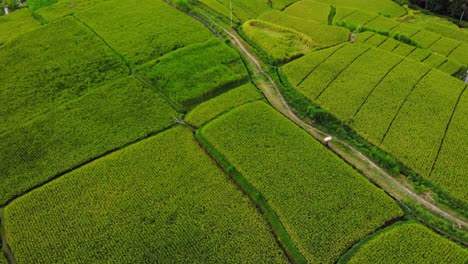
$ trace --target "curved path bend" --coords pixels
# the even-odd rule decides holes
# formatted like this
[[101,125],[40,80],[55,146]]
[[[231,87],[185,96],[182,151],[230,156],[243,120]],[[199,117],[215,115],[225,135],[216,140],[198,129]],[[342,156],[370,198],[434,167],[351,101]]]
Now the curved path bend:
[[[348,163],[354,167],[394,198],[401,201],[405,196],[421,205],[433,213],[440,216],[465,229],[468,228],[468,223],[464,220],[444,209],[428,201],[398,181],[379,166],[356,149],[347,143],[335,137],[334,143],[330,145],[330,149]],[[243,53],[246,57],[255,67],[257,77],[262,74],[267,80],[260,80],[256,81],[257,86],[261,89],[266,98],[272,106],[286,117],[306,131],[316,139],[322,141],[327,135],[327,134],[302,120],[293,112],[280,92],[278,87],[270,75],[265,72],[260,63],[258,58],[251,53],[245,46],[236,32],[225,28],[200,10],[199,13],[206,17],[210,22],[220,28],[230,38],[232,43],[239,51]],[[204,20],[199,17],[194,16],[200,21]]]

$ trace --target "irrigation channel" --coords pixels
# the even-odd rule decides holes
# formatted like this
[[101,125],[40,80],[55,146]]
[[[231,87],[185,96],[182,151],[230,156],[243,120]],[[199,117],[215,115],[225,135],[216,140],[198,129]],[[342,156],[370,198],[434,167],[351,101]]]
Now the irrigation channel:
[[[430,202],[404,185],[359,151],[352,146],[340,139],[335,137],[329,147],[329,149],[363,174],[374,183],[379,186],[396,200],[401,201],[406,198],[411,200],[422,206],[433,213],[448,220],[458,226],[464,229],[468,228],[468,222],[462,219],[450,212]],[[255,68],[255,72],[252,72],[252,79],[272,106],[290,120],[303,129],[316,139],[322,142],[328,135],[324,132],[301,119],[294,113],[280,92],[276,83],[273,79],[263,68],[259,59],[248,50],[242,39],[235,30],[228,29],[217,22],[202,10],[197,10],[197,15],[190,14],[191,16],[205,24],[210,30],[214,31],[213,25],[217,27],[225,33],[229,38],[234,47],[240,51],[244,56]],[[218,35],[220,32],[213,32]]]

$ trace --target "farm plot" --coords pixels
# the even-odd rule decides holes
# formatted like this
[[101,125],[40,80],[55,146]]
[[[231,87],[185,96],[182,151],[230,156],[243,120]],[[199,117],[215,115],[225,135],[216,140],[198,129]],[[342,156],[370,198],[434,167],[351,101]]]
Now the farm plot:
[[[65,16],[71,15],[83,10],[91,8],[100,3],[105,2],[120,2],[115,0],[28,0],[28,3],[31,7],[31,3],[33,5],[32,9],[37,11],[35,12],[43,18],[48,21],[53,21],[61,18]],[[105,11],[110,11],[109,9]]]
[[308,50],[312,49],[316,45],[311,38],[302,33],[298,32],[294,30],[259,20],[249,20],[243,24],[242,29],[250,40],[258,47],[264,51],[272,57],[274,64],[283,63],[299,57],[305,54]]
[[441,39],[441,36],[431,32],[424,30],[419,31],[419,32],[412,36],[410,37],[413,39],[417,42],[422,45],[423,49],[424,48],[432,49],[430,47],[434,44]]
[[372,37],[368,38],[365,42],[365,44],[376,47],[379,46],[385,42],[385,41],[389,39],[388,37],[375,33]]
[[30,31],[34,29],[40,25],[38,21],[33,18],[30,10],[26,9],[23,9],[12,12],[7,16],[0,16],[0,46],[5,43],[12,38],[22,33]]
[[247,81],[248,75],[239,55],[235,50],[230,48],[219,39],[213,38],[205,42],[194,44],[170,53],[164,56],[150,62],[142,66],[139,70],[143,76],[151,81],[153,85],[164,92],[175,102],[183,106],[189,106],[210,98],[224,91],[237,86]]
[[400,106],[404,101],[406,97],[417,83],[430,69],[419,63],[409,60],[405,60],[395,67],[377,86],[370,95],[357,114],[352,119],[352,126],[364,137],[375,145],[379,145],[387,129],[398,110]]
[[465,86],[465,90],[462,95],[450,123],[437,160],[429,178],[445,190],[466,203],[468,203],[468,182],[466,178],[467,165],[466,162],[459,162],[468,160],[468,134],[466,130],[468,126],[468,122],[467,118],[468,114],[468,90]]
[[441,39],[440,39],[430,47],[431,50],[444,56],[446,56],[448,55],[456,48],[461,44],[460,42],[449,38],[442,37]]
[[389,228],[362,246],[348,263],[352,264],[379,263],[401,263],[402,261],[406,263],[424,263],[429,264],[444,263],[463,264],[468,262],[468,251],[462,247],[453,242],[434,233],[426,227],[416,223],[408,223]]
[[276,212],[298,248],[311,263],[328,263],[336,261],[345,249],[386,222],[403,214],[397,204],[381,190],[379,190],[305,132],[263,102],[255,102],[242,106],[210,122],[201,129],[201,133],[261,194]]
[[128,74],[128,69],[100,39],[96,37],[86,28],[77,23],[71,16],[44,26],[20,36],[0,47],[0,57],[3,61],[0,65],[0,77],[2,84],[0,88],[0,134],[5,132],[29,120],[62,103],[82,95],[91,88],[113,79]]
[[339,49],[344,47],[345,45],[338,46],[313,52],[294,61],[289,63],[282,67],[282,69],[287,75],[290,83],[296,86],[300,84],[311,72],[329,57],[333,54]]
[[415,170],[416,172],[425,177],[429,174],[433,163],[435,159],[448,122],[461,92],[465,84],[437,70],[431,70],[431,72],[421,80],[407,99],[398,113],[384,138],[382,147],[392,153],[400,160]]
[[448,57],[448,58],[460,63],[461,64],[467,66],[468,66],[468,44],[465,44],[463,43],[451,53],[450,54]]
[[265,13],[260,16],[259,19],[265,21],[281,26],[293,29],[309,36],[318,47],[323,48],[333,46],[347,41],[349,36],[349,31],[344,28],[333,26],[324,25],[312,20],[306,20],[291,16],[277,10]]
[[263,98],[256,88],[251,84],[246,84],[225,93],[208,101],[204,102],[197,106],[186,115],[185,119],[187,122],[196,126],[202,126],[202,125],[218,116],[239,106],[253,101],[259,100]]
[[387,38],[387,40],[380,45],[379,44],[378,48],[383,49],[387,51],[391,52],[397,48],[397,46],[399,46],[401,42],[398,41],[392,38]]
[[393,19],[388,18],[383,16],[378,16],[378,17],[367,23],[366,24],[367,27],[374,28],[380,30],[382,30],[393,31],[400,23]]
[[389,52],[384,52],[378,49],[371,49],[363,55],[358,58],[351,64],[326,87],[324,92],[317,98],[316,102],[331,112],[337,117],[342,120],[347,120],[354,115],[359,108],[365,101],[369,94],[374,88],[388,73],[392,69],[404,59]]
[[315,1],[333,5],[339,7],[353,8],[366,11],[373,13],[379,13],[390,16],[395,17],[399,17],[406,14],[406,11],[401,6],[390,0],[369,1],[365,0],[315,0]]
[[429,57],[425,58],[422,62],[428,66],[433,68],[437,68],[439,67],[447,61],[447,58],[436,53],[432,53]]
[[[327,24],[328,20],[328,16],[330,12],[330,4],[322,3],[310,0],[303,0],[293,4],[284,10],[285,13],[291,16],[294,16],[306,20],[313,20],[323,24]],[[351,14],[357,10],[346,8],[337,8],[336,13],[336,18],[341,18]]]
[[378,17],[378,15],[374,14],[369,14],[371,13],[364,12],[357,10],[357,11],[340,19],[342,21],[344,21],[350,24],[357,25],[364,25],[368,22],[369,22]]
[[463,66],[460,64],[451,60],[447,60],[441,65],[440,65],[438,69],[450,75],[454,75],[459,72],[462,68]]
[[205,41],[210,38],[211,32],[202,24],[160,0],[140,0],[137,5],[131,1],[108,1],[95,6],[90,9],[77,13],[76,16],[87,24],[111,45],[115,49],[131,62],[138,65],[161,56],[169,52],[188,45]]
[[412,53],[415,49],[417,49],[416,47],[402,43],[400,43],[392,52],[401,56],[403,56],[405,57]]
[[32,260],[42,263],[119,263],[176,262],[216,263],[220,262],[237,263],[248,261],[254,263],[283,263],[287,261],[264,220],[249,200],[223,173],[198,145],[189,129],[178,127],[162,133],[72,172],[16,200],[5,209],[5,222],[9,243],[19,263],[26,263]]
[[168,127],[174,123],[174,118],[180,116],[160,96],[132,78],[125,78],[118,81],[99,88],[77,99],[66,103],[11,131],[0,136],[0,157],[2,161],[0,165],[0,170],[2,178],[0,182],[0,204],[3,204],[13,197],[36,185],[45,181],[66,170],[134,140],[144,137],[148,134]]
[[426,49],[416,48],[413,52],[408,55],[407,58],[409,58],[419,62],[422,61],[426,60],[430,55],[431,57],[432,52]]
[[338,50],[311,73],[297,88],[303,95],[314,101],[333,81],[344,70],[355,60],[367,52],[369,48],[363,45],[354,45],[348,44],[343,48]]
[[[272,10],[272,8],[269,4],[268,5],[269,1],[263,1],[241,0],[232,0],[232,8],[233,16],[235,16],[237,21],[244,22],[250,19],[256,18],[261,14],[268,11]],[[230,16],[229,12],[230,4],[230,0],[201,0],[201,2],[208,6],[212,9],[223,15],[228,18]],[[281,5],[281,2],[286,2],[283,0],[281,1],[272,1],[274,6],[276,2]]]

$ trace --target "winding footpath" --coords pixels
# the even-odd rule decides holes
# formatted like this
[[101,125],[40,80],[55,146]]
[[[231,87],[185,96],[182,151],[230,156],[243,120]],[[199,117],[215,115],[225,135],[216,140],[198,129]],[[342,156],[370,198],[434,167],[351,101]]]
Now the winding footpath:
[[[340,139],[334,138],[334,143],[330,145],[330,149],[345,161],[358,170],[373,182],[382,188],[391,196],[400,201],[406,197],[416,202],[433,213],[442,217],[465,229],[468,228],[468,223],[455,215],[433,204],[405,186],[368,158],[356,149]],[[214,25],[220,28],[230,39],[232,43],[239,51],[243,53],[246,57],[255,67],[255,73],[256,77],[264,76],[267,80],[261,80],[261,78],[257,78],[256,84],[261,90],[271,105],[278,111],[297,125],[306,131],[320,142],[328,135],[297,117],[281,94],[274,80],[263,69],[259,61],[245,46],[236,32],[225,28],[201,11],[198,11]],[[202,21],[201,17],[197,17],[197,20]]]

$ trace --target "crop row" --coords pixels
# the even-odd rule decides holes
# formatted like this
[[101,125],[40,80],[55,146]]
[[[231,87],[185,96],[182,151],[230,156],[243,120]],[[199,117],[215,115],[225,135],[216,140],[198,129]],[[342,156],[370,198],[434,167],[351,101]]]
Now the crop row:
[[453,78],[447,78],[445,74],[437,70],[433,70],[421,80],[407,99],[395,118],[394,122],[389,129],[382,142],[382,147],[392,153],[403,162],[408,165],[421,175],[428,176],[442,140],[451,115],[457,102],[459,95],[464,87],[463,83]]
[[329,85],[329,84],[355,60],[367,52],[369,48],[360,45],[358,46],[347,44],[346,46],[338,50],[331,56],[322,63],[296,88],[307,97],[315,100]]
[[386,77],[387,73],[403,60],[403,58],[377,49],[371,49],[357,59],[338,76],[333,81],[326,89],[316,100],[320,105],[329,110],[337,117],[343,120],[347,120],[354,115],[354,114],[365,101],[368,95],[381,80]]
[[[307,58],[322,55],[312,53],[283,67],[287,74],[291,74],[293,80],[299,79],[294,74],[303,72],[307,69],[314,69],[300,85],[296,85],[296,89],[311,101],[319,104],[341,120],[346,122],[367,140],[389,152],[424,178],[432,180],[434,176],[429,176],[445,134],[446,129],[460,94],[465,85],[457,79],[437,70],[432,70],[423,64],[409,60],[401,61],[402,57],[377,49],[372,49],[348,65],[344,65],[343,56],[339,56],[340,60],[332,60],[341,51],[360,50],[364,47],[354,43],[340,49],[323,62],[318,61],[309,64]],[[434,182],[448,191],[456,198],[466,201],[466,196],[457,183],[461,176],[451,178],[447,175],[459,175],[458,169],[463,168],[453,162],[443,161],[445,168],[439,168]],[[448,142],[446,148],[459,150],[454,139]],[[416,57],[418,53],[429,58],[431,53],[420,53],[421,49],[417,49],[412,53]],[[453,133],[463,133],[463,129],[455,125]],[[325,89],[317,101],[317,89]]]
[[453,194],[464,202],[468,201],[468,182],[466,179],[466,173],[468,169],[466,162],[459,162],[468,160],[468,134],[466,130],[468,126],[468,92],[466,86],[462,95],[460,98],[450,123],[433,170],[429,178],[439,185],[445,190]]
[[426,227],[416,223],[408,223],[389,228],[362,246],[348,263],[352,264],[381,263],[399,263],[403,262],[408,263],[442,263],[463,264],[468,262],[468,251],[455,243],[434,233]]
[[237,108],[205,125],[201,130],[201,134],[259,191],[275,211],[301,253],[311,262],[333,262],[342,254],[345,249],[361,238],[372,232],[386,222],[402,215],[402,211],[392,199],[361,176],[309,135],[263,102],[254,102]]
[[88,94],[67,103],[11,131],[0,136],[0,157],[2,161],[0,165],[0,170],[2,177],[0,184],[0,204],[3,204],[13,197],[36,185],[41,183],[68,169],[127,143],[143,137],[150,133],[164,129],[174,123],[174,119],[178,114],[159,95],[145,87],[133,78],[125,78],[99,88]]
[[94,87],[129,73],[125,66],[105,44],[89,30],[77,22],[71,17],[67,17],[20,36],[0,47],[0,57],[2,61],[0,65],[0,79],[2,80],[0,102],[0,133],[5,132],[31,119],[64,102],[78,97]]
[[172,7],[160,0],[141,0],[136,4],[130,1],[105,1],[88,9],[75,14],[80,20],[85,22],[89,26],[108,43],[132,63],[138,65],[161,56],[171,51],[191,44],[205,41],[210,38],[211,32],[202,24]]
[[228,111],[234,108],[252,101],[260,100],[262,96],[256,88],[251,84],[246,84],[241,86],[212,99],[202,103],[194,108],[186,115],[185,120],[189,123],[196,126],[201,126],[207,122]]
[[286,263],[287,259],[277,244],[265,221],[252,204],[204,152],[198,145],[189,129],[179,127],[167,131],[90,164],[66,175],[16,200],[5,209],[5,222],[9,243],[19,263],[27,263],[33,260],[39,263],[136,263],[159,262],[238,263],[248,261],[254,263]]
[[247,81],[248,75],[238,53],[220,40],[215,37],[205,42],[194,44],[180,49],[165,55],[150,62],[142,66],[139,70],[143,76],[175,102],[183,106],[189,106],[193,104],[207,99],[226,90],[237,86]]

